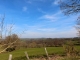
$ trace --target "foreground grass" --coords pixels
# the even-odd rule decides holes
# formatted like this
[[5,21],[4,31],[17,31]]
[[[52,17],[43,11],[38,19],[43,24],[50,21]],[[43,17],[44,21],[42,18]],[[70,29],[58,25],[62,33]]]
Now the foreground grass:
[[[41,56],[46,55],[45,52],[44,48],[21,48],[23,49],[16,50],[12,52],[5,53],[1,53],[0,56],[0,60],[8,60],[9,54],[12,54],[14,59],[16,57],[21,57],[25,56],[24,52],[27,51],[29,56]],[[49,54],[57,54],[61,55],[64,54],[64,50],[63,47],[47,47],[47,50]],[[76,46],[77,50],[80,51],[80,46]]]

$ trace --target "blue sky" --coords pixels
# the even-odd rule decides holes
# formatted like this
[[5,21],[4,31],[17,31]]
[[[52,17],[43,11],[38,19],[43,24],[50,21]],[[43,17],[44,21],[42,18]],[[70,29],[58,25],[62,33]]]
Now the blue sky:
[[13,31],[12,29],[13,33],[17,33],[20,36],[19,32],[20,34],[23,30],[24,32],[21,36],[21,37],[26,38],[53,38],[68,37],[73,37],[77,36],[76,34],[77,32],[75,28],[74,29],[76,18],[77,20],[78,14],[76,15],[66,16],[61,12],[58,2],[60,0],[0,0],[0,15],[1,17],[4,13],[5,15],[5,25],[9,26],[13,24],[14,24],[13,29],[14,27]]

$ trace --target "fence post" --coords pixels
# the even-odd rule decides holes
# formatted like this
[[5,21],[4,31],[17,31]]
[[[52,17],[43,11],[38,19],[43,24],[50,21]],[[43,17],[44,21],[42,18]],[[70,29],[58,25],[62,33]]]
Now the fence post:
[[29,60],[30,60],[27,52],[25,52],[26,58]]
[[12,54],[9,55],[9,60],[12,60]]
[[50,60],[49,57],[46,47],[45,46],[45,50],[48,60]]

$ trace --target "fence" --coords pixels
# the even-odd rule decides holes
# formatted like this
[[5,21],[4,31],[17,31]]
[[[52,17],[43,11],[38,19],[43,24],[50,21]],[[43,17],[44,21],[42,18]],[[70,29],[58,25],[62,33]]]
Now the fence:
[[[47,60],[50,60],[46,47],[44,48],[47,58]],[[24,52],[26,56],[26,59],[29,60],[31,59],[29,57],[27,52],[28,51]],[[9,54],[9,59],[7,60],[12,60],[12,54]]]

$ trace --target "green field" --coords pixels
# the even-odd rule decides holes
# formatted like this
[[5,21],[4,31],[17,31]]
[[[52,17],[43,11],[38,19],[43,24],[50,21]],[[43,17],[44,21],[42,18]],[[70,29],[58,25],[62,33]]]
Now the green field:
[[[12,54],[14,59],[16,57],[21,57],[25,56],[25,53],[23,52],[27,51],[29,56],[39,56],[46,55],[45,52],[44,48],[21,48],[23,49],[16,50],[12,52],[5,53],[1,53],[0,56],[0,60],[8,60],[9,54]],[[61,55],[65,52],[64,51],[63,47],[47,47],[47,50],[49,54],[57,54]],[[79,52],[80,50],[80,46],[76,46],[76,48]]]

